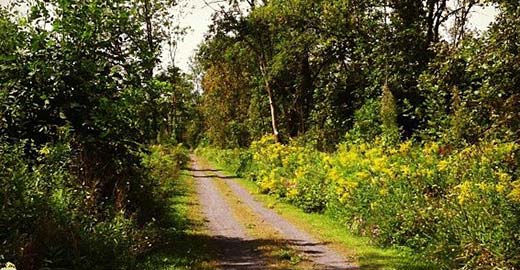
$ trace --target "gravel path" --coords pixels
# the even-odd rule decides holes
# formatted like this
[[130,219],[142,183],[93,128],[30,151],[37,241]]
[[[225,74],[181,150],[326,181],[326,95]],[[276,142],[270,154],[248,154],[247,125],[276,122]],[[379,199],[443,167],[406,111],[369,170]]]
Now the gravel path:
[[256,239],[249,239],[242,225],[233,216],[229,207],[212,181],[224,181],[244,204],[250,208],[267,223],[279,232],[291,245],[305,253],[306,255],[315,265],[314,269],[324,270],[357,269],[357,267],[340,255],[315,239],[307,233],[297,228],[272,210],[265,207],[254,199],[250,193],[232,179],[215,170],[201,170],[196,158],[192,156],[193,162],[193,171],[194,175],[198,180],[198,190],[205,214],[209,222],[209,226],[212,233],[233,240],[229,242],[230,246],[226,256],[231,256],[231,260],[227,257],[225,259],[227,266],[233,266],[236,268],[224,268],[227,269],[266,269],[265,264],[254,250],[247,248],[248,244]]
[[212,236],[216,238],[214,242],[218,249],[219,261],[219,268],[227,270],[262,270],[267,268],[265,261],[261,259],[261,254],[255,249],[251,239],[246,235],[245,228],[237,221],[233,215],[230,207],[220,192],[215,185],[211,176],[207,176],[214,172],[201,169],[196,159],[192,159],[192,172],[194,177],[197,181],[197,192]]

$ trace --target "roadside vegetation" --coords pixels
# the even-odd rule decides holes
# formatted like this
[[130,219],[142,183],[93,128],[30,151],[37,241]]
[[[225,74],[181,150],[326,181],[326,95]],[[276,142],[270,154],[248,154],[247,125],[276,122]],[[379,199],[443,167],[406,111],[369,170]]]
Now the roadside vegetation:
[[518,184],[513,181],[512,164],[518,146],[511,143],[482,145],[465,148],[453,153],[443,153],[439,145],[432,143],[422,146],[414,146],[410,141],[402,143],[395,147],[361,144],[348,145],[344,144],[334,153],[319,152],[309,147],[277,144],[273,137],[265,137],[260,141],[254,142],[250,150],[243,151],[202,148],[197,152],[218,164],[255,182],[259,191],[292,204],[308,213],[323,213],[328,217],[312,216],[317,219],[331,218],[346,231],[370,237],[373,243],[385,246],[406,247],[417,255],[422,255],[422,259],[449,269],[465,266],[478,267],[484,265],[496,265],[506,269],[513,269],[517,261],[518,246],[511,244],[517,242],[518,218]]
[[[404,251],[442,269],[520,269],[520,6],[517,0],[269,0],[231,0],[214,12],[212,23],[192,63],[192,74],[184,74],[173,64],[177,39],[184,34],[171,11],[179,2],[166,0],[19,0],[0,6],[0,267],[23,269],[66,269],[207,268],[215,267],[210,238],[201,233],[198,208],[190,209],[194,181],[181,170],[188,163],[188,148],[197,148],[197,153],[253,182],[261,192],[310,214],[301,218],[330,220],[339,236],[364,235],[374,244]],[[497,14],[488,29],[474,29],[471,20],[487,7]],[[294,258],[289,249],[279,252],[279,258]],[[359,249],[360,263],[367,253]],[[406,269],[406,264],[388,266]]]
[[[280,215],[302,230],[310,233],[318,240],[324,243],[329,247],[337,251],[350,260],[361,269],[408,269],[412,270],[435,269],[439,267],[421,257],[411,249],[404,247],[391,248],[378,246],[370,237],[366,237],[360,236],[345,228],[345,224],[333,216],[326,213],[314,212],[310,212],[298,207],[284,198],[261,192],[260,188],[257,184],[246,177],[235,179],[241,186],[245,188],[253,195],[255,199],[264,204],[268,208],[273,210]],[[210,155],[203,157],[215,166],[229,175],[235,175],[235,171]],[[298,260],[305,260],[306,256],[298,253],[291,253],[292,249],[279,249],[278,255],[287,252],[292,255],[291,258]],[[207,153],[212,152],[208,149],[197,149],[198,153],[202,156]],[[216,152],[221,152],[221,149],[215,149]]]
[[[169,229],[164,231],[162,236],[160,245],[143,256],[135,267],[137,269],[154,269],[158,270],[165,269],[195,269],[200,270],[211,269],[215,269],[217,265],[217,259],[216,240],[210,236],[207,230],[205,218],[202,212],[196,188],[196,181],[191,172],[186,168],[179,171],[175,177],[161,177],[161,179],[170,179],[160,185],[166,188],[169,192],[168,200],[164,202],[169,209],[169,219],[171,222]],[[186,149],[182,147],[177,147],[177,151],[170,146],[153,146],[162,150],[154,152],[153,157],[149,159],[159,167],[165,168],[162,170],[157,170],[153,173],[166,174],[172,174],[171,168],[176,168],[176,163],[180,160],[187,160]],[[160,154],[165,152],[169,154]]]
[[[197,153],[255,183],[261,191],[310,213],[322,213],[336,220],[344,230],[369,237],[374,244],[407,249],[442,269],[519,269],[520,263],[519,208],[520,100],[519,83],[520,35],[519,5],[510,1],[294,1],[277,0],[261,3],[250,2],[250,13],[236,7],[222,10],[215,18],[213,27],[198,54],[198,64],[203,71],[201,106],[205,134]],[[497,15],[490,27],[477,32],[471,25],[473,11],[483,7],[493,7]]]
[[180,234],[178,221],[184,218],[172,211],[170,200],[181,169],[187,163],[187,151],[177,143],[185,142],[189,132],[186,117],[196,98],[187,77],[173,67],[157,71],[159,47],[168,32],[163,28],[145,28],[147,20],[165,20],[166,1],[27,1],[14,8],[2,5],[0,9],[0,267],[13,265],[18,269],[133,269],[148,254],[168,242],[171,235]]

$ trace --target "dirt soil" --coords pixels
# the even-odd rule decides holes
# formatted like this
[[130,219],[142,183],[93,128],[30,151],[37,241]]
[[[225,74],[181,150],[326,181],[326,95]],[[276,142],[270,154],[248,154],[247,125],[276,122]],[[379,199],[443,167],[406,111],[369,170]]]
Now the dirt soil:
[[309,234],[299,229],[272,210],[265,207],[259,202],[254,199],[252,195],[232,178],[226,176],[217,170],[201,166],[198,158],[192,155],[192,174],[197,183],[197,191],[202,208],[207,221],[207,225],[210,232],[216,239],[219,257],[219,268],[229,270],[251,270],[270,269],[267,261],[257,247],[262,245],[262,242],[271,241],[267,239],[256,239],[246,234],[246,229],[236,218],[227,202],[215,184],[215,181],[222,181],[227,184],[239,199],[265,222],[279,232],[292,247],[303,252],[308,259],[312,261],[315,269],[325,270],[358,269],[355,265],[337,252],[331,249],[324,243],[317,241]]

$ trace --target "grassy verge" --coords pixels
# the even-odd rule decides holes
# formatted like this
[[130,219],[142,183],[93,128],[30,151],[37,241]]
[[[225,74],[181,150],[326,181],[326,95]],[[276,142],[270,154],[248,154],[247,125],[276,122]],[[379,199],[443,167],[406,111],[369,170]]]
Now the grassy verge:
[[[255,196],[255,198],[266,206],[272,209],[301,229],[306,231],[321,241],[330,243],[331,247],[348,256],[354,258],[361,269],[368,269],[389,270],[394,269],[411,270],[436,269],[436,267],[423,262],[420,258],[412,254],[409,250],[392,248],[382,248],[372,245],[368,238],[355,236],[348,231],[343,224],[329,216],[323,214],[307,213],[296,207],[269,195],[260,194],[258,188],[255,183],[246,179],[238,178],[235,180]],[[221,170],[229,175],[233,174],[227,168],[214,164],[216,168]]]
[[143,258],[143,262],[136,268],[141,269],[169,269],[198,269],[202,270],[209,269],[215,269],[216,263],[216,259],[215,249],[211,247],[212,239],[207,233],[201,208],[198,199],[195,186],[195,181],[189,171],[183,170],[177,180],[167,184],[172,193],[170,200],[171,216],[173,227],[166,237],[168,242],[151,254]]

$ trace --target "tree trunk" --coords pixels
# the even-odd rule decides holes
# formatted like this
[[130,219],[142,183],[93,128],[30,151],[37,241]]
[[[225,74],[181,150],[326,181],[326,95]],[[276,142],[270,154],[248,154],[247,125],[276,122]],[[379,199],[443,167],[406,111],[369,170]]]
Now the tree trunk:
[[275,135],[276,142],[280,142],[280,138],[279,133],[277,127],[277,116],[275,106],[275,102],[272,90],[266,70],[265,62],[262,59],[260,68],[263,77],[266,90],[268,94],[270,109],[271,117],[271,121],[274,137]]

